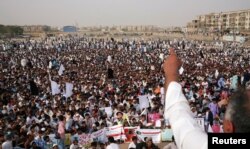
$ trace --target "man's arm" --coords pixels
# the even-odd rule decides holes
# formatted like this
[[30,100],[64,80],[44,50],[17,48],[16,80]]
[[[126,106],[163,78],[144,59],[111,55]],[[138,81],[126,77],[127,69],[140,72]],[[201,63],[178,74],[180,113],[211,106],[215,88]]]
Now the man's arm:
[[176,54],[174,50],[174,49],[171,48],[169,52],[170,52],[170,54],[166,60],[165,59],[164,65],[165,81],[165,91],[167,91],[168,87],[170,83],[170,82],[174,81],[177,82],[179,78],[179,74],[178,72],[181,65],[181,61],[178,59]]
[[178,147],[180,149],[206,149],[207,147],[207,134],[202,130],[199,127],[195,119],[192,117],[190,107],[185,97],[182,92],[182,88],[180,84],[178,83],[177,83],[179,76],[178,71],[180,67],[181,63],[173,49],[170,49],[170,55],[166,60],[164,64],[164,69],[166,81],[165,82],[166,93],[165,100],[165,108],[164,115],[165,119],[169,119],[170,124]]

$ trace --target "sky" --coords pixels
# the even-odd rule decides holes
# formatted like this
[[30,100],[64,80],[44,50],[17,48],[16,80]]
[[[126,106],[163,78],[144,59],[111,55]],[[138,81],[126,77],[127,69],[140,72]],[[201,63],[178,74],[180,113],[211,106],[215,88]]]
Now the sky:
[[125,25],[146,25],[169,26],[184,26],[198,15],[215,12],[232,11],[237,10],[250,9],[250,0],[0,0],[0,24],[9,25],[39,25],[62,26],[66,25],[89,26],[102,26]]

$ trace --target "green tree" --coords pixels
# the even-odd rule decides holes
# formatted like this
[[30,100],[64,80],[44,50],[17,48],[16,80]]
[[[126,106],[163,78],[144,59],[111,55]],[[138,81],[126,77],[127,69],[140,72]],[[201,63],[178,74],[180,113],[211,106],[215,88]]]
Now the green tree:
[[0,25],[0,34],[8,36],[13,37],[20,35],[24,34],[23,33],[23,29],[19,26],[8,26]]

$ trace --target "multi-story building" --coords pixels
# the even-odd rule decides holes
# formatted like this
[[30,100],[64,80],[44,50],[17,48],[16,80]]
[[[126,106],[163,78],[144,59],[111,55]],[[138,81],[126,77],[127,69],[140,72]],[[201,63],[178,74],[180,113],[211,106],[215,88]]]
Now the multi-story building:
[[250,9],[247,10],[233,11],[228,12],[212,13],[198,16],[197,19],[193,20],[187,24],[187,31],[190,32],[222,32],[226,31],[241,32],[250,32]]

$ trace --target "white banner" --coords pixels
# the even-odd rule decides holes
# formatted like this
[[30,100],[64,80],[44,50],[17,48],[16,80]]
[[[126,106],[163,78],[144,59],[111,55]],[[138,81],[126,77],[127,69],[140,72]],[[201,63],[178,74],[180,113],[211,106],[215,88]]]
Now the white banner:
[[72,83],[68,83],[67,81],[66,86],[66,92],[65,97],[67,98],[69,97],[74,93],[72,92],[73,88],[73,84]]
[[104,109],[108,117],[111,117],[113,112],[112,113],[112,108],[110,107],[105,107]]
[[140,109],[142,110],[144,108],[148,108],[149,107],[149,103],[148,96],[147,95],[143,95],[138,97],[139,99]]
[[244,43],[246,40],[246,38],[242,36],[236,36],[236,41],[242,43]]
[[108,142],[108,138],[107,140],[105,129],[102,129],[98,131],[92,133],[91,136],[93,140],[93,141],[105,143]]
[[140,140],[145,141],[146,136],[147,137],[151,137],[154,144],[155,143],[160,143],[161,141],[161,129],[138,129],[137,131],[136,129],[136,134],[139,139]]
[[112,57],[109,55],[107,59],[108,62],[112,63]]
[[225,35],[221,38],[225,41],[234,41],[234,36],[230,35]]
[[64,67],[61,63],[58,73],[60,76],[62,75],[64,70],[66,69]]
[[55,95],[60,93],[59,85],[54,81],[51,80],[51,87],[52,95]]
[[124,127],[124,131],[126,136],[126,138],[125,142],[132,142],[132,137],[135,136],[136,136],[136,135],[135,131],[140,128],[139,126],[137,127]]
[[27,59],[23,59],[21,60],[21,64],[24,68],[28,62],[28,60]]
[[48,68],[49,67],[50,70],[52,67],[52,62],[50,60],[49,64]]
[[159,57],[163,62],[164,58],[164,53],[160,53]]
[[166,129],[163,130],[161,134],[162,140],[163,141],[172,141],[172,139],[173,133],[171,129],[166,128]]
[[114,137],[115,140],[120,140],[118,139],[123,140],[127,139],[126,138],[123,127],[122,125],[114,125],[116,126],[107,127],[106,130],[106,136],[109,137],[111,136]]
[[197,122],[197,123],[204,132],[205,130],[205,125],[204,118],[195,118]]

